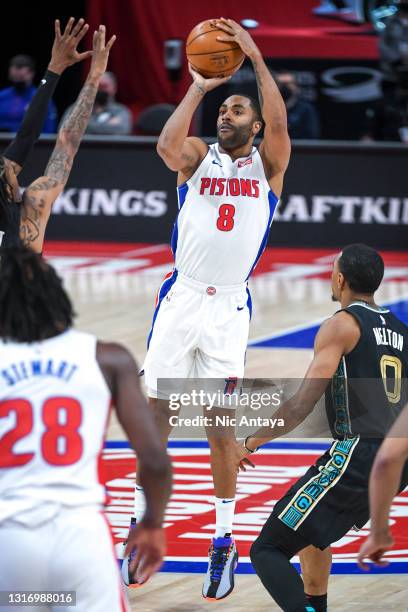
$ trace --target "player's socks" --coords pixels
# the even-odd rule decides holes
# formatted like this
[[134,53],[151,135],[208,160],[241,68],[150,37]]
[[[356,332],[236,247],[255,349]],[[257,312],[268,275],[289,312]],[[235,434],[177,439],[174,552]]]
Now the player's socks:
[[[145,499],[144,491],[142,486],[135,484],[134,511],[134,515],[131,519],[131,522],[129,532],[136,527],[136,524],[141,521],[145,513],[146,504]],[[123,559],[121,574],[124,582],[128,587],[133,588],[140,586],[133,578],[130,574],[129,569],[131,563],[135,556],[136,552],[134,551],[129,555],[125,556]],[[123,542],[123,548],[126,549],[127,541]]]
[[146,507],[146,503],[145,498],[143,487],[137,484],[136,484],[135,488],[134,507],[134,516],[137,522],[141,521],[144,515]]
[[312,606],[315,611],[316,612],[327,612],[327,594],[317,596],[305,594],[308,603]]
[[216,522],[216,527],[214,537],[217,538],[223,537],[227,534],[231,534],[232,532],[233,522],[235,510],[235,498],[215,498]]
[[[121,570],[122,579],[126,586],[130,588],[136,588],[142,586],[131,576],[130,571],[130,565],[136,554],[135,550],[128,555],[124,556],[122,565]],[[132,516],[130,525],[129,532],[136,527],[137,523],[136,518]],[[127,542],[126,540],[123,544],[124,548],[126,548]]]

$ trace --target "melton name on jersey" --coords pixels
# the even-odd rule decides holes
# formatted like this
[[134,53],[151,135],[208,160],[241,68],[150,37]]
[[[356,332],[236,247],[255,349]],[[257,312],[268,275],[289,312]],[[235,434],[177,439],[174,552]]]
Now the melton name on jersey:
[[200,282],[217,285],[237,285],[245,282],[253,271],[267,243],[270,228],[279,199],[272,191],[266,178],[262,160],[257,149],[253,146],[251,154],[247,157],[232,160],[228,154],[221,152],[218,143],[209,146],[207,154],[191,178],[178,187],[178,202],[179,210],[172,237],[172,248],[175,259],[175,268],[185,276]]
[[354,302],[344,309],[355,318],[359,325],[361,333],[358,343],[350,353],[343,356],[326,394],[326,409],[332,433],[335,438],[351,437],[357,435],[367,438],[381,438],[385,436],[407,401],[408,351],[408,328],[390,310],[370,305],[364,302]]

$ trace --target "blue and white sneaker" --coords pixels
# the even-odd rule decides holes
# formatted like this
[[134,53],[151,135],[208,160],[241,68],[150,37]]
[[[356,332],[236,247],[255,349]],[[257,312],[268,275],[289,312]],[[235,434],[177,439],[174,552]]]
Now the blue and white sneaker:
[[[143,584],[138,583],[130,574],[129,570],[130,564],[135,557],[136,551],[133,551],[130,555],[124,556],[121,568],[121,573],[124,584],[129,588],[137,588],[143,586]],[[129,532],[136,527],[136,518],[132,517],[130,527]],[[127,539],[123,544],[123,551],[125,550],[127,543]]]
[[238,563],[238,554],[234,540],[228,534],[224,537],[213,538],[209,551],[209,560],[207,572],[203,585],[202,596],[208,600],[218,600],[227,597],[232,591],[234,587],[234,573]]

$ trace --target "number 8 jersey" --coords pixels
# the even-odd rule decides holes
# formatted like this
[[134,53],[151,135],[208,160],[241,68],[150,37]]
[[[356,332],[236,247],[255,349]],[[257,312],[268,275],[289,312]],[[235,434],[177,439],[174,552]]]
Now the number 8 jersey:
[[8,518],[32,524],[52,517],[63,506],[101,506],[105,500],[105,490],[99,479],[99,461],[102,450],[109,413],[111,395],[96,359],[96,338],[81,332],[70,330],[45,341],[31,344],[0,341],[0,522]]
[[271,190],[264,171],[263,164],[258,150],[254,147],[249,157],[240,158],[233,161],[228,154],[221,153],[217,143],[209,146],[207,154],[191,178],[186,182],[178,187],[178,201],[179,211],[172,237],[172,246],[176,269],[185,276],[204,283],[219,285],[237,285],[246,281],[255,267],[267,243],[270,228],[279,199]]

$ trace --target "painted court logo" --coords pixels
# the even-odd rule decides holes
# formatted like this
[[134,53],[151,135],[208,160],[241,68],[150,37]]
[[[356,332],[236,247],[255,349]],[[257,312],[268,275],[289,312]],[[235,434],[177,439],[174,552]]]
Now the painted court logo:
[[[172,457],[174,472],[173,493],[166,512],[165,521],[168,549],[164,571],[173,571],[187,573],[206,571],[208,559],[207,555],[209,543],[214,531],[215,515],[212,501],[213,489],[208,446],[203,442],[172,441],[169,451]],[[271,512],[276,502],[288,489],[326,449],[327,445],[316,443],[297,443],[289,441],[277,442],[255,456],[256,469],[239,473],[237,485],[237,500],[234,524],[234,535],[240,556],[239,573],[253,573],[249,557],[249,549]],[[126,538],[133,508],[135,469],[136,464],[134,454],[125,443],[112,443],[104,450],[103,463],[104,478],[110,500],[106,510],[116,541],[120,542]],[[395,541],[395,548],[385,555],[391,566],[373,570],[377,572],[408,573],[408,553],[405,535],[408,529],[408,490],[395,497],[391,513],[392,530]],[[339,541],[333,544],[333,573],[359,573],[355,557],[368,532],[367,526],[358,532],[351,531]]]

